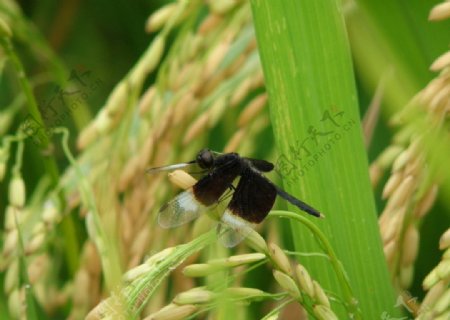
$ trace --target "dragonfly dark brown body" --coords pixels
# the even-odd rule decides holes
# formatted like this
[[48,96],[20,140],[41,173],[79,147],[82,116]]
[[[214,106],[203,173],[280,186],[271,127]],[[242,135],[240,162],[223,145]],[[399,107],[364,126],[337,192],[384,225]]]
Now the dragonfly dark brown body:
[[[204,148],[197,155],[196,159],[190,162],[149,169],[148,173],[164,170],[171,170],[185,167],[196,163],[206,174],[190,189],[183,192],[161,208],[159,215],[159,223],[162,227],[169,228],[178,226],[188,222],[195,218],[209,207],[216,205],[224,199],[224,194],[229,190],[234,191],[227,207],[221,218],[226,230],[220,237],[225,246],[232,247],[241,241],[251,230],[252,224],[257,224],[263,221],[273,206],[277,195],[278,195],[309,214],[318,217],[322,217],[319,212],[307,204],[289,194],[274,184],[263,175],[264,172],[269,172],[274,169],[274,165],[268,161],[242,157],[236,153],[220,154]],[[236,187],[232,184],[238,177],[240,178]]]

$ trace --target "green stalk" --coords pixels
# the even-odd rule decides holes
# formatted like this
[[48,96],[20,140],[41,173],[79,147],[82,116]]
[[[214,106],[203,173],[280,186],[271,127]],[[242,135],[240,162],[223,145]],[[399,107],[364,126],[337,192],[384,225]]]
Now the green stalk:
[[[17,74],[20,86],[25,96],[27,112],[32,116],[37,123],[45,129],[45,124],[41,116],[36,99],[33,93],[32,87],[26,75],[26,73],[21,61],[15,52],[11,40],[3,36],[0,40],[0,44],[5,51],[6,55],[11,62]],[[62,220],[62,226],[64,233],[67,246],[66,257],[68,268],[71,274],[74,274],[79,260],[78,249],[78,244],[76,236],[75,229],[72,217]],[[50,176],[53,186],[57,185],[59,181],[59,171],[55,159],[52,157],[43,156],[42,159],[46,173]],[[49,147],[50,142],[46,133],[42,135],[42,142],[40,145],[40,150],[44,153]],[[64,198],[61,194],[59,197],[63,204],[64,202]]]
[[[45,38],[31,21],[26,18],[18,6],[6,3],[0,3],[0,11],[11,21],[15,22],[10,26],[14,35],[15,40],[29,47],[37,57],[37,60],[42,62],[41,66],[45,65],[48,69],[54,80],[58,85],[62,86],[66,85],[67,77],[70,73],[70,71],[52,49]],[[86,104],[82,102],[77,102],[77,112],[72,113],[73,121],[78,131],[81,130],[92,117],[91,112]],[[68,96],[68,105],[71,102],[72,98]]]
[[216,231],[213,229],[208,232],[203,234],[186,244],[176,246],[169,256],[166,257],[142,277],[134,281],[127,287],[123,289],[122,297],[126,303],[127,308],[123,308],[129,311],[128,317],[137,318],[161,282],[177,267],[191,255],[199,251],[216,240]]
[[[380,241],[376,212],[369,180],[367,158],[364,147],[351,60],[344,22],[336,0],[297,1],[293,0],[273,1],[251,0],[257,38],[269,96],[271,118],[278,151],[277,169],[283,178],[284,187],[291,193],[302,198],[325,214],[327,219],[319,220],[311,218],[328,238],[348,277],[364,319],[376,319],[383,315],[396,316],[394,291],[391,285]],[[323,287],[339,296],[345,296],[330,263],[321,259],[306,259],[301,261]],[[320,247],[311,236],[309,229],[294,223],[291,227],[296,251],[318,252]],[[351,316],[337,303],[331,306],[341,320]]]
[[[75,169],[79,190],[83,204],[89,209],[89,213],[87,216],[87,223],[88,233],[92,240],[96,245],[102,264],[106,286],[110,290],[116,286],[121,274],[120,259],[114,246],[114,241],[110,240],[110,236],[105,232],[97,206],[94,195],[94,191],[85,175],[83,173],[75,158],[69,148],[69,132],[67,128],[63,127],[58,127],[54,129],[54,133],[62,134],[62,147],[65,154],[72,167]],[[88,230],[91,226],[92,230]]]
[[[30,283],[27,270],[28,270],[28,265],[25,253],[25,247],[24,245],[21,227],[18,220],[18,212],[15,208],[14,213],[15,224],[17,229],[18,235],[18,251],[19,273],[19,286],[23,286],[25,291],[26,313],[27,320],[38,319],[44,315],[36,299],[33,288]],[[13,168],[13,175],[15,176],[19,174],[21,169],[24,149],[24,143],[19,137],[18,142],[18,146],[16,152],[16,161]]]
[[296,220],[306,226],[309,230],[317,239],[318,243],[326,254],[335,272],[342,291],[344,303],[347,310],[347,314],[352,314],[354,319],[361,319],[360,311],[356,302],[357,300],[354,295],[347,276],[343,268],[330,243],[321,230],[311,221],[303,216],[288,211],[278,210],[274,210],[270,212],[270,216],[274,216]]

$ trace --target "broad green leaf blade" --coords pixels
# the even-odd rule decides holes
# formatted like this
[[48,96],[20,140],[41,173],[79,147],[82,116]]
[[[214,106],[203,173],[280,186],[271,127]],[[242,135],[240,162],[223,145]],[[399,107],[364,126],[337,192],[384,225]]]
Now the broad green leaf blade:
[[[345,26],[336,1],[330,0],[302,1],[289,0],[277,1],[262,1],[252,0],[252,7],[257,38],[270,101],[271,117],[279,155],[277,165],[287,190],[325,213],[327,219],[314,221],[328,236],[347,273],[364,319],[376,319],[384,315],[395,316],[399,309],[395,308],[395,296],[390,281],[382,250],[375,208],[368,175],[368,166],[360,123],[353,72]],[[322,286],[342,297],[336,277],[328,263],[304,257],[301,262],[307,267]],[[298,251],[320,251],[306,229],[294,223],[292,229],[295,246]],[[332,307],[342,320],[350,316],[336,302]]]

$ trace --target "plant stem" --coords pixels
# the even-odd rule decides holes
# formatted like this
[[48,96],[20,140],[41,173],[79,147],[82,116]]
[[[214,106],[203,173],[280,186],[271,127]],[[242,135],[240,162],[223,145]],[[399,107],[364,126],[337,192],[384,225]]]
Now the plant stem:
[[343,292],[346,307],[349,315],[353,315],[353,319],[361,319],[361,312],[358,308],[357,301],[353,293],[345,271],[328,240],[322,231],[308,219],[298,214],[292,212],[280,210],[274,210],[270,212],[269,216],[275,216],[283,218],[293,219],[299,221],[309,229],[317,239],[319,244],[327,255],[337,276]]
[[[45,129],[45,125],[41,116],[30,82],[29,82],[22,64],[15,52],[9,38],[0,38],[0,42],[15,69],[18,76],[20,86],[25,96],[26,102],[26,107],[28,112],[41,127]],[[61,224],[67,247],[65,251],[69,271],[72,275],[75,273],[79,259],[79,251],[73,219],[70,215],[68,218],[63,220]],[[55,159],[52,157],[45,156],[40,158],[42,158],[45,170],[50,177],[52,186],[56,187],[59,182],[59,174],[57,165]],[[48,136],[44,133],[42,136],[42,142],[40,146],[41,154],[45,154],[49,147],[50,143]],[[61,192],[59,196],[62,205],[65,206],[65,200]]]
[[[106,286],[111,290],[116,284],[121,275],[120,264],[120,260],[112,246],[113,242],[108,240],[108,237],[104,231],[94,196],[94,192],[71,152],[68,145],[69,135],[69,131],[65,128],[55,128],[53,132],[62,134],[62,146],[65,154],[73,168],[75,169],[82,201],[83,201],[85,206],[89,209],[89,213],[92,218],[94,230],[91,230],[96,234],[90,234],[99,251],[105,275]],[[89,231],[89,222],[87,222],[88,226],[88,233]],[[89,214],[87,218],[89,220]]]

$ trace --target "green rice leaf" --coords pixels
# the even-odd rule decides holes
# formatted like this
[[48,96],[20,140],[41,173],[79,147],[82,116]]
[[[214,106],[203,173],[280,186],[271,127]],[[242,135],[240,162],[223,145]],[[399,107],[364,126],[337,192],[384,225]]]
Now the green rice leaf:
[[[278,172],[282,175],[285,188],[292,194],[300,197],[326,215],[326,220],[313,220],[328,237],[347,274],[363,318],[376,319],[384,315],[395,316],[399,309],[395,308],[395,296],[390,281],[381,245],[373,196],[369,181],[367,158],[363,142],[353,71],[345,26],[336,1],[329,0],[311,1],[262,1],[252,0],[252,7],[257,38],[269,96],[272,125],[279,154],[277,161]],[[342,297],[336,277],[328,262],[304,258],[302,262],[325,289]],[[307,229],[292,222],[292,232],[295,246],[298,251],[320,251]],[[332,307],[341,319],[350,317],[340,303],[333,303]]]

